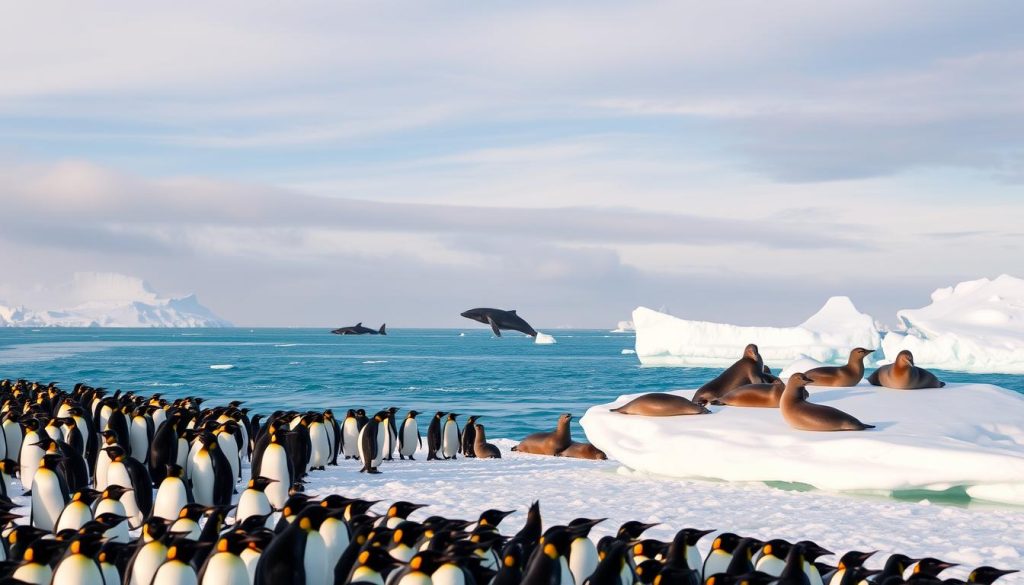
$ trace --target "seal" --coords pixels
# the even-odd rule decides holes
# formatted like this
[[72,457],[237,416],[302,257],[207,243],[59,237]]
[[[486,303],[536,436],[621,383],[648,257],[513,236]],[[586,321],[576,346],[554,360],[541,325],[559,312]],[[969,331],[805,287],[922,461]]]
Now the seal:
[[589,443],[581,443],[573,441],[566,449],[559,453],[559,456],[596,460],[606,460],[607,456],[604,452]]
[[848,387],[857,385],[863,377],[864,371],[864,358],[875,351],[871,349],[861,348],[856,348],[851,351],[846,365],[839,367],[829,366],[814,368],[803,373],[812,380],[812,384],[817,386]]
[[895,389],[919,389],[944,387],[945,383],[941,381],[933,374],[927,370],[915,366],[912,353],[908,350],[901,350],[897,356],[893,364],[886,365],[879,368],[869,376],[868,380],[872,385]]
[[556,430],[552,432],[540,432],[529,435],[511,450],[519,452],[554,456],[558,454],[569,446],[571,442],[570,423],[573,415],[565,413],[560,416]]
[[747,384],[764,383],[768,381],[764,376],[764,364],[756,344],[750,344],[745,347],[743,357],[728,368],[717,377],[703,385],[694,395],[693,402],[699,405],[706,405],[711,399],[719,398],[736,387]]
[[786,386],[780,379],[776,378],[771,383],[751,384],[741,386],[730,391],[720,398],[712,400],[709,404],[744,407],[779,408],[779,402]]
[[622,406],[609,410],[613,412],[628,415],[657,416],[670,416],[704,414],[711,413],[705,407],[681,396],[665,393],[650,393],[639,396]]
[[812,382],[811,378],[802,373],[794,373],[789,378],[779,406],[784,419],[792,428],[809,431],[859,431],[876,427],[865,424],[854,417],[833,407],[808,402],[801,396],[801,392],[806,390],[806,385]]

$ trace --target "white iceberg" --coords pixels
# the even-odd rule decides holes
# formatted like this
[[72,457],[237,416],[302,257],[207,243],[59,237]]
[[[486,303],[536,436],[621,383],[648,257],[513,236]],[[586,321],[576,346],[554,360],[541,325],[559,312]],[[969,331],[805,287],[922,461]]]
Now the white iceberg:
[[643,365],[728,366],[741,357],[745,346],[750,343],[756,343],[765,362],[773,367],[805,357],[824,363],[845,364],[853,347],[878,348],[880,343],[880,334],[872,317],[858,311],[847,296],[830,297],[820,310],[800,325],[793,327],[767,327],[743,326],[683,319],[644,307],[639,307],[632,313],[636,331],[636,352]]
[[631,332],[635,331],[635,327],[633,321],[619,321],[615,329],[609,332],[616,333],[624,333]]
[[[779,482],[810,485],[823,490],[880,493],[961,490],[973,498],[1012,504],[1024,504],[1024,396],[1000,387],[978,384],[953,384],[941,389],[907,391],[883,389],[864,384],[851,388],[808,388],[813,402],[832,405],[878,428],[861,432],[811,432],[794,430],[785,423],[778,409],[745,408],[710,406],[714,414],[654,418],[619,414],[608,411],[638,395],[624,396],[611,403],[591,407],[580,421],[590,442],[624,465],[634,470],[680,478],[707,478],[738,482]],[[692,397],[692,391],[676,391],[672,393]]]
[[231,323],[214,314],[211,310],[200,304],[194,294],[177,297],[166,297],[159,294],[141,279],[114,273],[76,273],[72,282],[59,288],[58,296],[73,303],[73,307],[65,309],[32,309],[21,306],[7,306],[0,303],[0,326],[14,327],[230,327]]
[[917,366],[973,372],[1002,373],[1024,373],[1024,280],[1003,274],[994,280],[984,279],[962,282],[952,287],[938,289],[931,294],[932,303],[926,307],[898,311],[897,315],[903,330],[888,333],[882,341],[886,357],[891,360],[900,351],[906,349],[912,351]]
[[541,332],[537,332],[535,339],[535,344],[556,344],[556,339],[552,336]]

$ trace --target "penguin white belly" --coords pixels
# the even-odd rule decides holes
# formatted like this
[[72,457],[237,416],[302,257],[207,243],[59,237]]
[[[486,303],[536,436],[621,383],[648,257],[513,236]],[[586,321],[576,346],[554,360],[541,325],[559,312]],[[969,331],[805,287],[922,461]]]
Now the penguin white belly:
[[465,577],[462,569],[457,566],[450,563],[446,563],[438,568],[430,577],[434,585],[465,585]]
[[445,458],[451,458],[455,457],[459,449],[459,443],[458,430],[456,424],[452,423],[447,423],[444,427],[443,433],[442,452]]
[[198,523],[193,520],[186,518],[178,518],[171,526],[171,532],[184,533],[184,537],[189,539],[198,541],[201,534],[201,529]]
[[169,520],[177,519],[182,508],[188,503],[186,487],[182,479],[178,477],[168,476],[161,482],[156,495],[153,511],[153,516]]
[[402,444],[400,452],[401,456],[409,457],[415,454],[418,444],[418,428],[415,421],[410,420],[405,423],[402,428]]
[[[333,420],[326,420],[323,424],[327,436],[328,444],[328,463],[335,457],[335,446],[336,434],[337,434],[334,421]],[[244,433],[244,426],[243,431]]]
[[83,585],[104,585],[104,579],[99,564],[95,561],[81,554],[74,554],[64,558],[57,566],[53,572],[52,583]]
[[163,564],[157,571],[150,585],[198,585],[197,575],[194,569],[189,564],[176,561],[171,561]]
[[162,542],[150,542],[143,546],[143,548],[136,556],[131,572],[131,577],[127,585],[148,585],[151,581],[158,568],[166,561],[167,555],[167,548]]
[[719,549],[711,551],[703,564],[702,575],[702,583],[712,576],[721,573],[725,573],[732,560],[733,555],[726,551]]
[[227,432],[217,435],[218,443],[222,451],[226,457],[231,468],[232,478],[233,483],[237,483],[240,476],[240,462],[238,445],[234,436]]
[[191,476],[193,496],[195,503],[210,506],[214,504],[214,471],[213,462],[207,450],[204,449],[199,451],[190,459],[192,464],[192,472]]
[[385,454],[384,449],[386,438],[388,434],[386,423],[382,423],[378,426],[377,435],[377,453],[373,460],[373,467],[379,467]]
[[575,583],[581,585],[594,571],[599,563],[599,559],[596,548],[592,541],[588,538],[577,538],[572,542],[569,555],[569,566]]
[[[108,499],[103,499],[98,502],[93,516],[99,516],[105,513],[112,513],[121,516],[127,516],[124,505],[120,500]],[[125,543],[129,541],[129,528],[127,522],[123,522],[104,532],[104,537],[117,542]]]
[[390,556],[400,562],[404,563],[408,563],[409,561],[417,552],[416,550],[403,544],[400,544],[389,551]]
[[433,582],[432,578],[419,571],[415,571],[405,575],[402,578],[396,585],[432,585]]
[[[260,516],[269,514],[273,511],[268,498],[265,493],[254,489],[245,489],[239,498],[236,510],[236,521],[241,522],[252,516]],[[267,520],[268,527],[270,527],[270,517]]]
[[819,571],[815,566],[805,561],[803,564],[805,574],[806,574],[809,580],[810,585],[823,585],[823,581]]
[[72,501],[63,510],[58,518],[54,532],[55,533],[68,529],[78,530],[86,523],[93,520],[93,514],[90,507],[80,501]]
[[778,578],[785,566],[785,561],[772,555],[763,556],[757,563],[756,570],[766,573]]
[[631,563],[627,561],[624,565],[620,572],[620,583],[623,585],[632,585],[635,581],[635,575]]
[[31,516],[32,526],[53,532],[57,520],[64,508],[64,495],[60,485],[58,477],[55,472],[49,469],[41,469],[36,473],[31,487],[32,491],[31,502]]
[[385,421],[383,424],[385,428],[384,441],[383,447],[385,456],[392,454],[394,451],[395,445],[394,445],[396,438],[392,433],[389,421]]
[[146,419],[139,417],[133,417],[129,432],[129,440],[131,456],[139,462],[145,462],[147,458],[149,447],[149,440]]
[[249,585],[248,571],[244,562],[240,557],[228,552],[219,552],[212,556],[207,562],[200,585]]
[[[120,501],[124,505],[125,513],[132,527],[137,527],[141,525],[144,519],[143,514],[138,505],[130,476],[124,464],[119,462],[112,462],[107,472],[108,482],[109,485],[118,485],[133,490],[126,492],[121,496]],[[148,486],[140,486],[140,489],[152,489]]]
[[35,563],[24,563],[12,575],[13,578],[27,583],[31,583],[37,585],[50,585],[52,578],[52,571],[49,566]]
[[354,457],[358,456],[358,448],[359,432],[358,425],[354,419],[346,419],[342,429],[343,439],[343,443],[342,452],[345,457]]
[[324,425],[318,422],[310,425],[309,430],[311,445],[311,453],[310,466],[314,468],[326,466],[330,459],[331,449],[330,438]]
[[177,441],[177,449],[175,463],[179,466],[186,470],[186,476],[187,472],[188,459],[190,451],[190,444],[184,439],[180,437]]
[[97,456],[97,460],[95,468],[95,483],[97,491],[103,491],[108,487],[107,472],[112,461],[106,451],[100,450]]
[[247,548],[241,552],[239,556],[245,564],[249,579],[249,584],[254,583],[255,579],[256,568],[258,564],[260,556],[260,553],[250,548]]
[[563,556],[559,558],[560,570],[561,573],[560,578],[560,585],[574,585],[574,578],[569,566],[569,563],[567,558]]
[[845,573],[845,569],[837,569],[834,573],[829,582],[829,585],[841,585],[842,580]]
[[347,525],[340,520],[333,518],[327,518],[320,526],[319,533],[323,539],[326,550],[327,567],[331,568],[334,567],[350,543],[350,537]]
[[19,466],[20,476],[23,486],[30,488],[36,471],[45,453],[42,449],[35,445],[40,438],[38,433],[34,431],[30,431],[25,437],[19,457]]
[[[367,583],[375,585],[384,585],[383,579],[379,573],[370,568],[361,566],[356,568],[353,572],[351,583]],[[307,581],[307,583],[312,583],[311,581]]]
[[191,479],[193,473],[194,459],[202,447],[201,441],[195,440],[190,446],[187,451],[187,457],[184,466],[186,473],[186,477]]
[[118,585],[122,582],[122,578],[116,565],[109,563],[101,563],[100,567],[105,585]]
[[22,430],[20,424],[9,419],[4,421],[3,425],[4,443],[6,451],[5,458],[9,458],[14,459],[14,455],[20,455],[22,443]]
[[305,545],[303,562],[306,578],[306,583],[312,584],[333,582],[333,573],[329,582],[328,577],[327,552],[324,540],[318,532],[314,531],[308,531]]
[[264,452],[261,468],[261,476],[277,480],[266,487],[265,491],[270,503],[274,508],[279,509],[283,507],[288,498],[288,490],[291,484],[291,479],[289,473],[287,453],[282,446],[273,443],[268,445]]
[[153,423],[153,430],[159,429],[161,424],[166,421],[166,411],[162,408],[154,410],[151,416]]
[[690,568],[695,569],[702,567],[703,560],[696,546],[686,545],[686,552],[687,562]]

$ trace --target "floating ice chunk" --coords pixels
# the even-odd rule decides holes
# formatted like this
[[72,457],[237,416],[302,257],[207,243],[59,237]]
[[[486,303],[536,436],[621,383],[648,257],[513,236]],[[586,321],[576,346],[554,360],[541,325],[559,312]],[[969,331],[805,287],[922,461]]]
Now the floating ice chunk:
[[881,340],[887,358],[892,359],[900,350],[907,349],[913,353],[917,365],[925,367],[976,372],[1011,373],[1024,373],[1024,280],[1003,274],[994,280],[982,279],[959,283],[953,287],[939,289],[931,294],[932,303],[924,308],[902,310],[896,313],[904,330],[889,333]]
[[636,351],[632,349],[622,349],[621,352],[622,355],[632,355],[636,353]]
[[848,297],[831,297],[819,311],[800,325],[793,327],[756,327],[697,321],[683,319],[642,307],[637,308],[632,314],[636,329],[636,352],[642,364],[653,365],[727,366],[741,357],[745,346],[750,343],[757,344],[761,354],[767,364],[789,363],[801,357],[808,357],[823,363],[846,364],[850,350],[855,347],[878,348],[880,341],[880,334],[871,316],[859,312]]
[[615,329],[610,332],[615,333],[624,333],[631,332],[635,331],[635,327],[633,321],[619,321]]
[[535,340],[535,344],[556,344],[556,339],[552,336],[538,331]]
[[[608,411],[638,395],[623,396],[612,403],[591,407],[580,421],[590,441],[614,459],[635,470],[673,477],[750,481],[801,483],[832,491],[894,492],[906,490],[942,491],[959,487],[975,498],[1024,505],[1024,396],[996,386],[977,384],[953,384],[941,389],[902,391],[862,385],[851,388],[809,388],[811,401],[836,407],[878,428],[860,432],[809,432],[790,429],[777,409],[710,406],[713,415],[654,418],[619,414]],[[673,391],[690,398],[692,391]]]
[[232,364],[215,364],[209,366],[210,369],[217,370],[226,370],[233,369],[235,366]]

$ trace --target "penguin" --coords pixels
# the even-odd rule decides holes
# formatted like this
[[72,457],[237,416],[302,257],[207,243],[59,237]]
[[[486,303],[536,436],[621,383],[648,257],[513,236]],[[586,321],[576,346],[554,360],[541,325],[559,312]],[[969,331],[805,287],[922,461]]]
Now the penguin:
[[232,491],[234,494],[234,487],[241,476],[241,444],[242,446],[241,430],[238,424],[231,419],[220,426],[214,433],[220,450],[223,454],[230,468],[230,472]]
[[212,435],[205,433],[199,436],[199,446],[189,458],[192,465],[189,477],[192,484],[193,497],[196,502],[208,506],[229,504],[234,490],[235,477],[227,456],[223,452],[217,439]]
[[331,453],[332,447],[330,434],[324,422],[322,415],[316,415],[313,419],[309,426],[309,434],[311,445],[311,456],[310,465],[313,470],[324,470],[331,458]]
[[541,547],[536,553],[532,555],[527,565],[522,582],[525,585],[573,585],[574,581],[572,575],[569,571],[566,558],[575,534],[564,526],[555,526],[544,533]]
[[628,542],[612,539],[610,545],[605,551],[597,566],[592,573],[581,585],[632,585],[632,580],[627,584],[623,584],[622,575],[631,571],[628,559]]
[[428,451],[427,456],[427,460],[434,460],[439,459],[438,454],[442,447],[442,424],[441,420],[445,413],[437,410],[428,426],[427,435]]
[[329,582],[330,569],[327,565],[325,542],[317,530],[328,515],[328,510],[321,506],[309,506],[302,511],[292,523],[273,539],[260,556],[256,569],[253,585],[275,585],[279,583],[287,583],[291,585],[317,585]]
[[331,452],[330,460],[328,461],[328,465],[337,465],[337,458],[340,453],[341,429],[333,412],[330,408],[323,412],[323,423],[328,435]]
[[413,557],[417,554],[417,545],[425,530],[422,525],[414,522],[406,521],[400,521],[395,527],[392,536],[392,544],[390,550],[388,551],[389,555],[397,561],[403,563],[409,563]]
[[468,458],[472,458],[476,457],[474,446],[475,438],[475,424],[477,419],[482,418],[479,416],[469,416],[464,425],[460,445],[460,453]]
[[184,476],[184,468],[172,463],[166,466],[166,471],[157,491],[152,516],[169,520],[177,519],[182,508],[186,505],[194,502],[191,486]]
[[64,508],[57,519],[56,524],[54,529],[54,533],[69,529],[78,531],[83,526],[94,519],[94,516],[91,505],[100,497],[100,492],[89,488],[85,488],[74,493],[71,497],[70,501]]
[[[394,560],[380,547],[369,547],[360,552],[355,565],[347,582],[377,585],[384,585],[383,575],[390,566],[394,564]],[[434,580],[432,575],[432,583],[442,585],[443,581]],[[437,571],[433,574],[437,576]]]
[[154,575],[150,585],[198,585],[198,576],[192,562],[202,549],[210,545],[206,543],[201,543],[182,538],[176,538],[167,550],[167,558],[159,567]]
[[[701,582],[706,581],[708,577],[718,574],[726,572],[732,560],[733,553],[741,539],[737,534],[729,532],[723,532],[717,536],[712,543],[711,548],[704,560],[702,564],[701,575]],[[670,557],[672,556],[670,548]]]
[[435,551],[420,551],[407,560],[407,568],[398,572],[393,579],[390,574],[387,579],[395,585],[433,585],[432,575],[438,570],[444,561],[442,555]]
[[327,499],[319,504],[328,510],[327,516],[320,525],[319,532],[324,541],[326,552],[327,563],[329,570],[336,566],[340,558],[351,543],[351,536],[349,527],[344,520],[345,506],[332,507]]
[[292,484],[291,465],[288,453],[280,437],[276,432],[272,432],[269,437],[269,441],[262,453],[259,469],[253,468],[253,475],[261,476],[275,481],[265,487],[264,491],[272,507],[278,509],[283,507],[288,497],[288,488]]
[[249,537],[243,532],[234,531],[224,535],[216,542],[215,552],[207,558],[198,575],[198,585],[250,585],[247,568],[240,555],[249,545]]
[[107,474],[111,460],[111,456],[104,448],[118,445],[116,435],[111,431],[105,431],[101,434],[102,444],[98,450],[95,461],[93,465],[94,485],[95,489],[102,491],[108,487]]
[[[113,485],[104,490],[96,503],[93,513],[95,519],[108,515],[128,519],[127,513],[122,498],[133,490],[117,485]],[[129,542],[129,527],[127,522],[121,522],[106,531],[103,536],[116,542],[125,543]]]
[[755,567],[757,571],[763,572],[773,576],[778,577],[785,567],[786,563],[785,559],[788,557],[792,544],[782,539],[772,539],[765,543],[760,550],[760,557],[757,559]]
[[10,577],[24,583],[29,583],[37,585],[50,585],[53,577],[51,566],[58,553],[64,549],[66,543],[54,539],[38,538],[26,547],[22,556],[22,562]]
[[108,484],[131,488],[132,491],[125,493],[121,498],[126,514],[129,518],[131,528],[138,528],[151,513],[153,504],[153,485],[146,466],[135,459],[128,456],[124,449],[117,445],[104,448],[112,458],[107,474]]
[[416,419],[419,412],[414,410],[410,410],[407,415],[402,424],[398,435],[400,459],[405,459],[414,460],[414,455],[417,449],[422,446],[422,439]]
[[51,531],[55,528],[58,518],[70,499],[68,485],[57,467],[64,458],[57,454],[46,454],[42,458],[33,478],[31,501],[31,525],[38,528]]
[[268,516],[264,526],[268,528],[272,525],[269,516],[274,510],[265,491],[268,486],[278,481],[264,477],[256,477],[249,481],[247,487],[240,496],[237,505],[235,517],[237,525],[243,522],[248,518],[255,516]]
[[132,411],[129,422],[129,450],[132,457],[143,464],[148,463],[150,452],[150,446],[153,435],[153,421],[148,415],[146,407],[140,407]]
[[384,430],[380,426],[383,420],[383,412],[376,414],[363,428],[360,432],[359,439],[359,453],[363,466],[359,471],[367,473],[376,474],[381,472],[377,469],[383,458],[382,447],[380,444],[380,436]]
[[40,437],[40,422],[34,418],[27,418],[22,420],[25,430],[19,457],[19,472],[22,485],[30,490],[35,472],[46,452],[39,446]]
[[396,407],[390,407],[385,411],[386,415],[384,421],[385,427],[383,451],[384,455],[384,460],[393,461],[393,455],[398,439],[398,434],[395,419],[395,415],[398,410]]
[[358,459],[358,437],[360,429],[354,409],[349,409],[343,422],[341,434],[341,449],[345,459]]
[[81,534],[70,542],[65,556],[61,559],[53,570],[52,583],[83,585],[106,585],[98,558],[102,546],[104,541],[100,535],[94,534]]
[[9,498],[13,493],[11,485],[11,481],[18,470],[18,463],[11,459],[3,459],[0,463],[0,495],[2,495]]
[[[666,564],[678,568],[687,567],[695,571],[699,581],[704,562],[696,546],[700,539],[715,531],[711,530],[700,530],[692,528],[686,528],[677,532],[673,539],[666,556]],[[682,557],[685,557],[685,566],[682,562]]]
[[861,552],[857,551],[848,551],[842,555],[835,571],[830,575],[823,576],[829,585],[840,585],[847,570],[862,566],[871,557],[878,551]]
[[603,518],[595,519],[577,518],[570,522],[568,526],[574,530],[573,538],[570,545],[568,557],[570,570],[576,583],[581,585],[595,570],[599,562],[598,550],[589,537],[590,530],[596,525],[607,519]]
[[124,563],[125,556],[129,550],[127,544],[108,541],[103,543],[97,557],[105,585],[117,585],[122,583],[121,568]]
[[1018,572],[1018,570],[1002,570],[989,566],[983,566],[975,569],[970,573],[967,579],[967,583],[975,583],[981,585],[990,585],[996,580],[1003,576]]
[[444,423],[442,434],[442,454],[445,459],[456,459],[460,448],[460,439],[461,435],[456,418],[458,413],[449,413],[447,418]]
[[198,540],[202,531],[199,522],[202,517],[210,508],[198,503],[193,503],[185,506],[180,512],[178,518],[170,525],[170,531],[177,535],[180,535],[191,540]]

